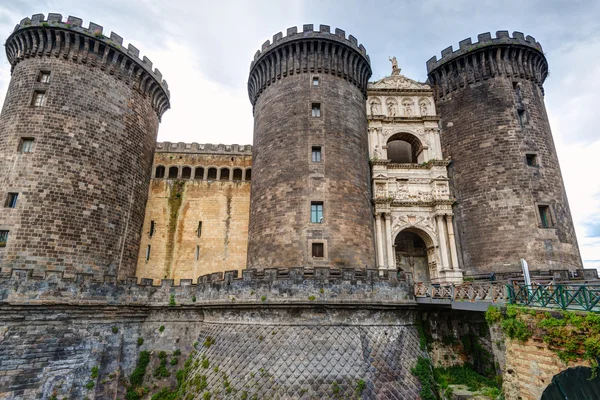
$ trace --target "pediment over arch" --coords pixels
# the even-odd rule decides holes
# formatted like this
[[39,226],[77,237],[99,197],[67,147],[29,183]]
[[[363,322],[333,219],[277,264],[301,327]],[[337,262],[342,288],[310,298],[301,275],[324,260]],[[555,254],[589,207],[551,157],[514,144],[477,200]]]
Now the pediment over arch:
[[431,90],[430,86],[426,84],[418,82],[407,77],[403,75],[393,75],[384,78],[373,83],[368,84],[368,90],[387,89],[406,89],[427,90]]

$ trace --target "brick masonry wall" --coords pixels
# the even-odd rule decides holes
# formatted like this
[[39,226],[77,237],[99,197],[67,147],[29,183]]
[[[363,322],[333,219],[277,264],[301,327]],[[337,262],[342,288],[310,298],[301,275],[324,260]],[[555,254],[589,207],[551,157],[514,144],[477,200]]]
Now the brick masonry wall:
[[[373,232],[370,193],[367,140],[367,125],[364,95],[359,88],[340,77],[324,73],[302,73],[289,76],[272,84],[260,95],[254,109],[255,118],[253,156],[253,176],[249,233],[248,266],[260,268],[277,266],[286,267],[305,265],[357,266],[374,266]],[[323,201],[324,213],[323,223],[311,223],[310,214],[311,201]],[[325,242],[325,258],[316,262],[311,255],[311,241]],[[322,146],[322,161],[318,163],[311,161],[311,146]],[[321,117],[311,118],[311,106],[312,102],[321,104]],[[312,76],[319,76],[319,86],[313,86]]]
[[[519,258],[525,258],[531,266],[538,269],[561,268],[576,269],[582,266],[575,233],[545,106],[540,82],[533,76],[528,76],[508,61],[500,66],[502,72],[491,73],[474,68],[474,74],[451,63],[450,69],[460,69],[458,74],[447,73],[442,80],[437,71],[431,75],[436,85],[436,106],[441,116],[441,139],[444,156],[453,159],[449,169],[452,193],[458,202],[453,209],[465,272],[485,272],[519,270]],[[539,205],[550,205],[552,228],[542,228],[537,210]],[[524,125],[520,126],[517,110],[518,103],[514,85],[520,85],[524,114]],[[536,154],[540,166],[527,166],[526,153]],[[540,62],[536,66],[546,65]]]
[[[135,272],[152,160],[159,121],[149,97],[95,67],[52,57],[24,59],[15,66],[0,120],[0,200],[4,202],[8,192],[19,192],[16,209],[0,207],[0,229],[10,230],[7,246],[0,249],[1,266],[80,272],[99,272],[132,276]],[[44,107],[31,107],[34,88],[46,90],[47,99]],[[35,139],[32,153],[17,152],[21,136]],[[35,83],[40,70],[51,71],[50,83]]]

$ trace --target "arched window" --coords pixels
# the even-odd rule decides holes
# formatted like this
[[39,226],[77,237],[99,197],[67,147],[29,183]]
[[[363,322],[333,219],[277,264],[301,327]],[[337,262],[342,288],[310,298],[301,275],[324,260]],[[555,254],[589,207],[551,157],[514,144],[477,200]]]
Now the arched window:
[[165,174],[165,167],[160,165],[156,167],[155,172],[155,178],[164,178]]
[[391,136],[387,143],[387,158],[391,160],[392,163],[418,163],[418,158],[422,151],[423,150],[422,145],[418,138],[408,133],[399,133]]
[[246,181],[250,181],[251,179],[251,169],[249,168],[247,169],[246,170],[245,179]]
[[231,171],[227,168],[222,168],[221,171],[220,180],[229,180],[230,172]]
[[178,177],[178,167],[176,166],[171,166],[173,167],[169,167],[169,171],[168,176],[169,179],[177,179]]
[[208,174],[207,179],[210,180],[216,180],[217,176],[217,169],[215,168],[209,168],[208,170]]
[[233,180],[236,181],[241,181],[242,179],[243,171],[240,169],[234,169],[233,174]]
[[202,180],[204,176],[204,168],[202,167],[196,167],[195,170],[194,179],[198,180]]
[[182,170],[182,179],[190,179],[191,177],[191,168],[189,167],[184,167]]

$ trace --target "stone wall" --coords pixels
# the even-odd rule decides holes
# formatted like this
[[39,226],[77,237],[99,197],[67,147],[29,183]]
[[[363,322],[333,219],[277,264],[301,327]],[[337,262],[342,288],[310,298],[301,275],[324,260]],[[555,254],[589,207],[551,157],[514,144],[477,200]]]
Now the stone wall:
[[[520,270],[519,259],[524,257],[532,268],[541,269],[560,268],[577,269],[582,265],[570,211],[544,102],[543,82],[547,74],[548,66],[539,44],[531,37],[515,31],[512,38],[505,31],[499,31],[493,40],[488,33],[479,35],[479,42],[472,44],[470,39],[461,42],[460,50],[453,53],[451,47],[444,50],[442,59],[436,62],[435,58],[428,62],[429,79],[435,89],[437,108],[441,116],[441,141],[444,156],[452,159],[449,169],[452,193],[457,200],[454,209],[457,230],[465,271],[473,273],[482,273]],[[538,206],[548,206],[547,227],[542,222]]]
[[[200,150],[196,144],[195,149],[186,149],[187,144],[181,144],[180,149],[172,147],[178,144],[160,143],[154,158],[153,178],[150,185],[136,273],[138,277],[161,279],[196,279],[200,276],[218,271],[235,270],[241,271],[246,264],[250,194],[251,146],[246,146],[244,151],[216,147],[213,152],[212,145],[206,145]],[[161,178],[156,178],[156,170],[161,167],[165,167],[165,175]],[[169,178],[170,168],[177,168],[177,177]],[[215,178],[209,177],[209,169],[214,169]],[[191,176],[184,175],[184,168],[189,168]]]
[[[59,14],[49,14],[49,22],[44,22],[44,16],[38,13],[33,19],[25,18],[6,42],[7,56],[12,68],[12,75],[0,119],[0,230],[9,231],[7,241],[0,246],[0,264],[4,267],[18,267],[60,271],[117,274],[121,277],[134,275],[153,154],[160,117],[169,106],[168,91],[159,73],[153,72],[151,61],[138,59],[139,51],[133,47],[125,49],[119,36],[112,33],[110,41],[102,35],[102,27],[92,23],[89,30],[81,27],[81,20],[71,16],[67,25]],[[5,207],[9,193],[18,193],[15,208]],[[27,150],[21,145],[24,139],[33,140],[33,146]],[[33,98],[42,94],[45,98],[35,107]]]

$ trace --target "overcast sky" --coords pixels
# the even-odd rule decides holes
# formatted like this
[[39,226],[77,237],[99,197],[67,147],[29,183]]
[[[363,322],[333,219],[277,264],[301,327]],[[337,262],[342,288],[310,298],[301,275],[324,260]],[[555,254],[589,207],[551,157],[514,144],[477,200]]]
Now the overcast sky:
[[[343,29],[364,44],[372,61],[373,81],[390,73],[389,55],[395,55],[404,75],[420,81],[426,80],[425,61],[451,44],[456,48],[460,40],[471,36],[475,42],[478,33],[501,30],[520,31],[533,36],[542,44],[549,63],[550,75],[545,84],[546,103],[584,262],[587,267],[600,267],[600,167],[595,158],[600,158],[600,136],[594,119],[600,105],[600,0],[477,1],[449,0],[391,1],[355,0],[276,1],[106,0],[97,1],[37,0],[0,0],[0,32],[6,38],[22,18],[37,13],[47,14],[52,12],[81,17],[86,28],[90,20],[103,26],[106,36],[112,30],[123,37],[125,44],[132,43],[160,69],[171,90],[171,108],[164,116],[159,132],[159,141],[240,144],[251,144],[253,124],[251,107],[245,88],[250,61],[261,44],[278,32],[307,23],[325,24]],[[0,57],[0,99],[4,100],[11,69],[2,51]]]

